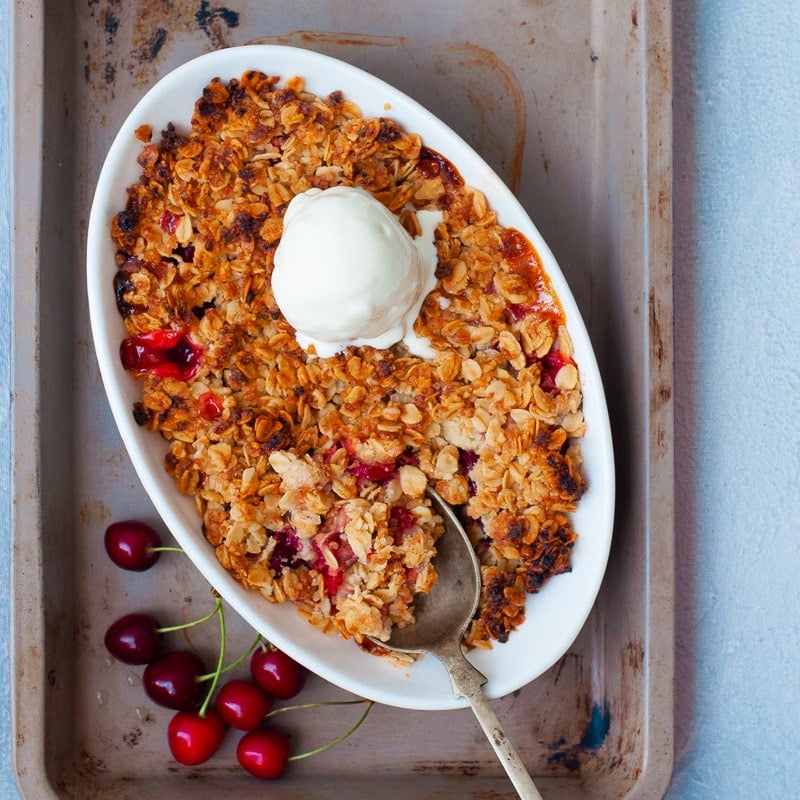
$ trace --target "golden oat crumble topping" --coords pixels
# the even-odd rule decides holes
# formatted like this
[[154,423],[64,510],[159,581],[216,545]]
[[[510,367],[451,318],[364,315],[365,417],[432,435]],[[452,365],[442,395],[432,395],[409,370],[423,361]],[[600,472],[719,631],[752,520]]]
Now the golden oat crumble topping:
[[[223,565],[241,582],[274,602],[292,601],[310,622],[374,650],[366,635],[386,638],[392,625],[412,622],[414,594],[429,591],[435,580],[433,555],[441,527],[424,494],[429,483],[463,515],[482,564],[482,602],[466,638],[469,645],[489,647],[492,640],[504,641],[523,620],[526,597],[552,576],[569,570],[574,534],[568,517],[584,490],[578,441],[585,431],[579,376],[561,307],[530,243],[515,230],[501,227],[482,193],[466,185],[455,167],[389,118],[367,118],[339,91],[322,98],[305,91],[301,77],[285,81],[252,70],[231,81],[211,80],[195,106],[190,131],[180,132],[171,124],[155,142],[148,127],[140,127],[142,180],[129,188],[127,207],[113,218],[112,233],[118,252],[114,290],[129,336],[120,348],[124,364],[138,374],[142,395],[132,411],[138,423],[160,433],[170,444],[165,466],[181,492],[194,496],[205,534]],[[444,212],[436,233],[438,283],[425,301],[414,331],[430,340],[437,355],[429,361],[411,356],[401,344],[387,350],[355,347],[327,360],[303,352],[275,302],[269,281],[287,204],[298,192],[337,185],[362,186],[390,209],[412,235],[419,233],[415,211],[430,208]]]

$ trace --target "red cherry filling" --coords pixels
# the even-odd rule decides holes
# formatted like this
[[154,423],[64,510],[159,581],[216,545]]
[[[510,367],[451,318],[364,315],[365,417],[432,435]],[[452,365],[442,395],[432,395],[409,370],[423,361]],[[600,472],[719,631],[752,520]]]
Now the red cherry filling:
[[223,409],[222,399],[217,395],[211,392],[205,392],[198,397],[198,410],[201,417],[207,421],[213,421],[217,419],[221,416]]
[[530,313],[530,309],[526,306],[521,304],[507,303],[506,306],[506,310],[511,320],[516,322],[522,319]]
[[467,450],[459,450],[459,472],[467,478],[469,490],[471,496],[475,495],[477,490],[476,484],[471,475],[471,471],[477,463],[479,459],[478,454],[473,451]]
[[561,368],[567,364],[574,364],[573,360],[567,356],[556,350],[552,350],[541,359],[542,370],[540,384],[544,391],[551,392],[557,388],[556,383],[556,377]]
[[[318,534],[313,538],[311,543],[315,553],[315,558],[310,566],[322,574],[325,592],[330,598],[335,598],[343,581],[344,570],[356,562],[357,558],[343,532],[335,530]],[[333,566],[323,554],[323,549],[334,556],[337,566]]]
[[160,219],[159,224],[163,231],[169,234],[174,234],[177,228],[178,223],[180,220],[181,216],[165,210]]
[[184,332],[176,330],[155,330],[124,339],[120,347],[120,358],[125,369],[137,372],[151,372],[161,377],[188,380],[194,376],[199,366],[202,352]]
[[355,460],[348,467],[349,471],[360,481],[370,481],[378,483],[386,482],[396,475],[396,465],[394,462],[384,463],[372,463]]
[[[348,467],[349,471],[354,474],[359,482],[371,481],[377,483],[384,483],[398,476],[398,468],[403,465],[418,465],[419,461],[417,457],[409,453],[403,453],[397,459],[387,462],[368,462],[352,458],[352,454],[348,452],[352,460]],[[330,458],[326,453],[326,457],[329,462]]]
[[300,541],[295,529],[288,525],[278,531],[273,533],[273,538],[275,541],[275,545],[270,557],[270,567],[279,573],[284,567],[293,567],[298,565],[300,561],[297,556],[300,549]]
[[173,250],[174,254],[179,256],[185,263],[191,263],[194,261],[195,247],[193,243],[189,243],[184,245],[180,244]]
[[399,545],[406,534],[410,532],[416,524],[416,519],[411,511],[403,507],[393,506],[390,512],[389,523],[389,529],[392,534],[393,540],[395,545]]

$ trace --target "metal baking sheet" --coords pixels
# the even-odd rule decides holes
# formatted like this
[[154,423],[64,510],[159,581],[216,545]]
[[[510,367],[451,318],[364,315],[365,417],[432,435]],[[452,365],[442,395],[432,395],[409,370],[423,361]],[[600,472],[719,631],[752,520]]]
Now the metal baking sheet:
[[[102,552],[102,534],[109,521],[134,516],[160,525],[134,474],[107,409],[91,347],[83,276],[84,239],[92,191],[106,150],[125,115],[152,82],[186,59],[220,47],[256,42],[289,43],[329,53],[369,70],[422,102],[469,141],[513,187],[561,263],[590,329],[608,393],[618,466],[617,521],[608,573],[594,611],[574,646],[548,674],[494,705],[546,798],[656,798],[664,795],[672,769],[673,556],[670,3],[656,0],[579,0],[465,3],[409,0],[368,5],[345,0],[266,5],[253,0],[29,0],[15,3],[13,36],[14,214],[14,687],[15,773],[25,798],[194,798],[232,791],[241,799],[261,797],[266,788],[236,767],[231,736],[218,757],[198,769],[179,768],[169,757],[164,734],[170,713],[145,701],[138,671],[108,660],[101,640],[109,621],[130,610],[145,608],[165,618],[192,618],[209,607],[209,589],[189,564],[177,557],[145,574],[120,574]],[[335,749],[294,765],[269,791],[275,798],[307,797],[465,798],[512,797],[514,793],[469,712],[414,712],[377,707],[357,735]],[[299,747],[321,742],[343,731],[350,712],[330,710],[300,713],[284,724]],[[309,699],[339,699],[344,693],[314,678],[304,695]],[[246,647],[252,632],[231,619],[230,651]],[[191,634],[191,643],[202,650],[213,646],[214,627]]]

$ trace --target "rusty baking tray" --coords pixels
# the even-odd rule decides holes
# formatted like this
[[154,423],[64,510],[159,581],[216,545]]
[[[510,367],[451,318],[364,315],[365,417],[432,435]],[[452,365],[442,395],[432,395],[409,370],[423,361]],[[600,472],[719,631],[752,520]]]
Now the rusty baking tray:
[[[112,568],[102,549],[102,531],[111,520],[134,516],[159,523],[129,463],[110,416],[91,349],[83,272],[86,225],[95,179],[115,130],[150,83],[180,63],[213,48],[255,42],[295,44],[328,53],[367,69],[419,100],[469,141],[513,187],[561,263],[592,335],[608,394],[618,467],[617,520],[609,568],[597,605],[575,644],[557,665],[528,687],[494,704],[546,798],[658,798],[664,795],[672,769],[673,587],[673,513],[670,3],[656,0],[462,3],[409,0],[368,5],[344,0],[261,5],[257,0],[31,0],[14,4],[13,126],[15,139],[14,548],[13,586],[15,771],[25,798],[195,798],[235,792],[238,798],[282,797],[487,798],[513,797],[511,788],[468,710],[436,713],[377,707],[357,735],[335,749],[293,766],[285,778],[267,788],[237,769],[230,741],[219,756],[199,769],[177,768],[163,739],[170,713],[145,702],[137,670],[109,662],[103,651],[102,633],[116,615],[139,608],[190,618],[209,606],[208,588],[185,560],[131,577]],[[317,743],[343,731],[345,712],[327,710],[286,723],[299,743]],[[314,678],[305,694],[310,700],[342,697],[341,691]],[[232,619],[230,648],[245,647],[251,632]],[[202,631],[191,638],[200,649],[210,645]]]

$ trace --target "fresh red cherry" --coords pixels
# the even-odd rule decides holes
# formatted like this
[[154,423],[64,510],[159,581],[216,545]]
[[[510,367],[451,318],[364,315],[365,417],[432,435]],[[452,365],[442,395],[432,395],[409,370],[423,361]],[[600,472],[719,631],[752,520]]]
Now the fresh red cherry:
[[168,744],[173,756],[179,763],[191,766],[200,764],[208,760],[219,748],[224,738],[226,730],[223,722],[215,712],[207,710],[203,716],[197,712],[184,710],[177,713],[170,721],[167,732]]
[[156,704],[177,710],[189,710],[196,704],[200,693],[198,678],[207,671],[200,657],[190,651],[176,651],[167,654],[149,663],[143,674],[143,682],[146,693]]
[[132,571],[144,571],[154,565],[160,556],[160,551],[153,549],[161,546],[161,537],[155,530],[145,523],[133,520],[127,520],[113,523],[106,529],[104,539],[105,548],[112,561],[121,568]]
[[115,621],[107,630],[104,641],[106,648],[110,654],[123,663],[134,665],[148,664],[160,655],[162,647],[159,631],[159,624],[156,619],[149,615],[141,613],[131,613]]
[[281,777],[285,769],[289,755],[289,741],[285,735],[273,730],[260,729],[245,734],[238,744],[236,753],[239,764],[250,774],[260,779],[275,779]]
[[306,670],[282,651],[262,648],[256,650],[251,658],[250,669],[252,677],[261,688],[273,697],[281,699],[289,699],[299,693],[303,688],[306,678]]
[[216,709],[222,720],[230,726],[239,730],[250,731],[258,727],[270,709],[272,704],[271,698],[256,684],[246,680],[237,679],[226,683],[220,690],[216,699]]

